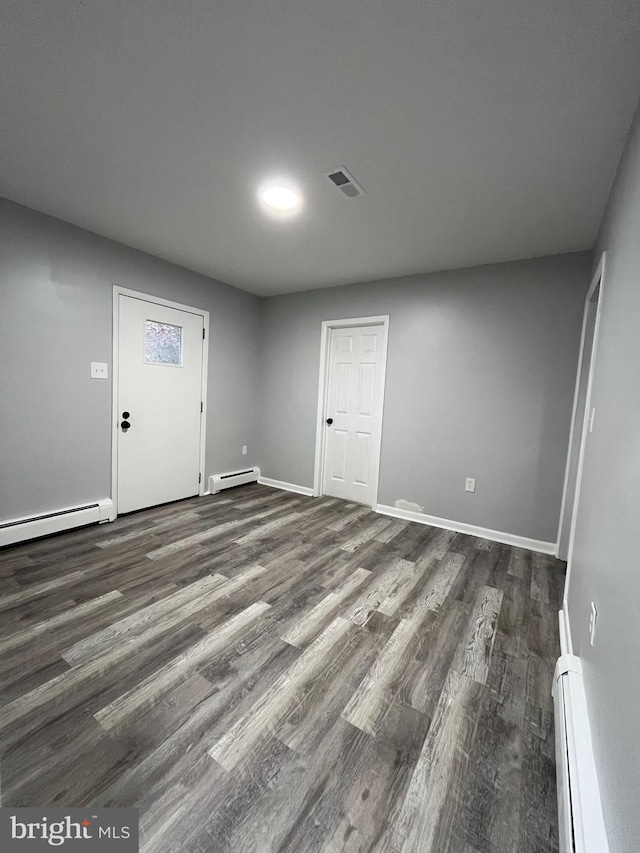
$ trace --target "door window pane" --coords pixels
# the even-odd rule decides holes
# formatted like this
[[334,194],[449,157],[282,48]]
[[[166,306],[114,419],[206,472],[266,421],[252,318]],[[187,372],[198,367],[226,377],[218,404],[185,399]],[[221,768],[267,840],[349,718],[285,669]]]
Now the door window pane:
[[182,365],[182,327],[150,320],[145,320],[145,335],[144,352],[145,362],[159,364]]

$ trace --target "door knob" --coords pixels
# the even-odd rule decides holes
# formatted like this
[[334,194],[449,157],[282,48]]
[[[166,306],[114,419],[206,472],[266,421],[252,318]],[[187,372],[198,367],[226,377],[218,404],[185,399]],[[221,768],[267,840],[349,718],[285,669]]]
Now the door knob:
[[124,431],[128,430],[129,429],[131,425],[129,421],[125,420],[124,419],[121,423],[121,426]]
[[326,419],[327,426],[328,425],[332,425],[333,423],[333,418],[330,417]]

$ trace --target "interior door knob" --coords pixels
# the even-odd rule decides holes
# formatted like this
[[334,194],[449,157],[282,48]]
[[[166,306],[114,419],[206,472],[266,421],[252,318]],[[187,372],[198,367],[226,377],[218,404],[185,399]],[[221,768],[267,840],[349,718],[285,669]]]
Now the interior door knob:
[[333,418],[330,417],[326,419],[327,426],[328,425],[332,425],[333,423]]
[[121,426],[124,431],[128,430],[129,429],[131,425],[129,421],[125,420],[124,419],[121,423]]

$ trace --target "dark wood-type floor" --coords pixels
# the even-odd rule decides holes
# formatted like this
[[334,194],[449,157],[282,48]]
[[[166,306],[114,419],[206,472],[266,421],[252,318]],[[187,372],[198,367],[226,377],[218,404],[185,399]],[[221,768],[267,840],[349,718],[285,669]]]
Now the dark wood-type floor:
[[557,850],[551,678],[558,647],[557,618],[565,566],[552,558],[467,536],[385,517],[339,499],[302,497],[253,484],[210,497],[185,501],[0,552],[1,770],[3,805],[139,806],[143,852],[238,853],[546,853]]

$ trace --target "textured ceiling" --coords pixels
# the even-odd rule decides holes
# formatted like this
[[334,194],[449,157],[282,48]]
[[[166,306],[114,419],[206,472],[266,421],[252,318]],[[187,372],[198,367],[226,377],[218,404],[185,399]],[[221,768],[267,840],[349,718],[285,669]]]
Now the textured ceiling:
[[[267,294],[591,248],[640,91],[640,4],[635,0],[377,0],[110,0],[4,0],[0,17],[2,60],[0,195],[256,293]],[[285,222],[266,218],[255,200],[258,184],[279,173],[300,184],[305,202],[301,215]],[[360,200],[346,200],[325,176],[335,166],[346,166],[367,191]]]

